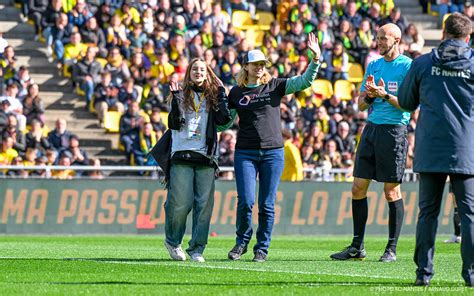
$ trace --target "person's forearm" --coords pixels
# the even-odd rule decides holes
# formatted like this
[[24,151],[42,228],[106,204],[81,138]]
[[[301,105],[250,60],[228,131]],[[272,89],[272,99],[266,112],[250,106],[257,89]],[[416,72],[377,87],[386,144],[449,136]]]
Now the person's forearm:
[[404,111],[400,106],[398,102],[398,98],[395,96],[391,94],[388,94],[388,99],[386,99],[384,98],[385,101],[396,108],[400,110]]
[[309,87],[316,78],[319,68],[321,64],[317,61],[312,60],[308,66],[305,72],[301,75],[289,78],[286,84],[285,94],[291,94],[305,89]]
[[367,97],[367,93],[363,92],[358,96],[357,101],[358,99],[358,107],[359,111],[363,111],[367,110],[370,106],[371,105],[366,102]]

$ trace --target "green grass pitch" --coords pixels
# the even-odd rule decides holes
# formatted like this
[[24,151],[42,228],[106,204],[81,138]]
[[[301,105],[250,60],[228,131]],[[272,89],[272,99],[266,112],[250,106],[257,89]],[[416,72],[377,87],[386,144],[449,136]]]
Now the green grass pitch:
[[242,261],[232,262],[226,259],[228,250],[233,246],[234,239],[228,236],[210,237],[209,244],[205,252],[206,263],[171,261],[163,244],[163,236],[0,236],[0,295],[221,295],[371,295],[416,294],[422,292],[441,295],[473,294],[474,290],[465,287],[460,274],[461,262],[458,244],[442,244],[443,236],[438,237],[435,265],[436,274],[429,288],[413,287],[415,266],[413,262],[414,237],[402,237],[399,243],[397,263],[381,263],[377,261],[384,249],[386,238],[370,236],[366,238],[367,259],[363,261],[339,262],[329,260],[330,254],[347,246],[351,238],[338,236],[328,237],[274,236],[267,263],[253,263],[251,251],[242,257]]

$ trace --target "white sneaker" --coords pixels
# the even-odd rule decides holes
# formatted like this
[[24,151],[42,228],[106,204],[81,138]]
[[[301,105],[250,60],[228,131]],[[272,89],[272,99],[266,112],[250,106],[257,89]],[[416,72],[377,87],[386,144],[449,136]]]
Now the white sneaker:
[[193,261],[202,263],[206,261],[205,260],[203,256],[201,255],[203,254],[197,253],[193,253],[191,256],[191,260]]
[[186,259],[186,258],[185,254],[180,245],[179,245],[176,247],[174,247],[168,244],[165,239],[164,244],[168,251],[170,256],[173,260],[181,261],[185,261]]
[[444,243],[461,243],[461,236],[452,235],[450,239],[444,241]]

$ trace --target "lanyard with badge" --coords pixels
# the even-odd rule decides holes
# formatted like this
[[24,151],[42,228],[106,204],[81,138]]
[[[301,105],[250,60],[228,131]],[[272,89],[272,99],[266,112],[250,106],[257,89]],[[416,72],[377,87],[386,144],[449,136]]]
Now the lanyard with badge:
[[188,139],[199,140],[200,140],[202,135],[201,130],[201,117],[199,114],[202,104],[204,100],[204,92],[203,92],[200,97],[198,106],[197,107],[193,99],[193,105],[195,113],[195,116],[190,119],[187,130]]

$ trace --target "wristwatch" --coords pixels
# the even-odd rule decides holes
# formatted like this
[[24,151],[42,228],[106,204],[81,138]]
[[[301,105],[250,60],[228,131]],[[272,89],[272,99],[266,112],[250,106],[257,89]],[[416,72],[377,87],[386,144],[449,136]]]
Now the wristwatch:
[[387,101],[391,98],[390,97],[388,93],[387,94],[383,96],[383,100],[386,101]]

